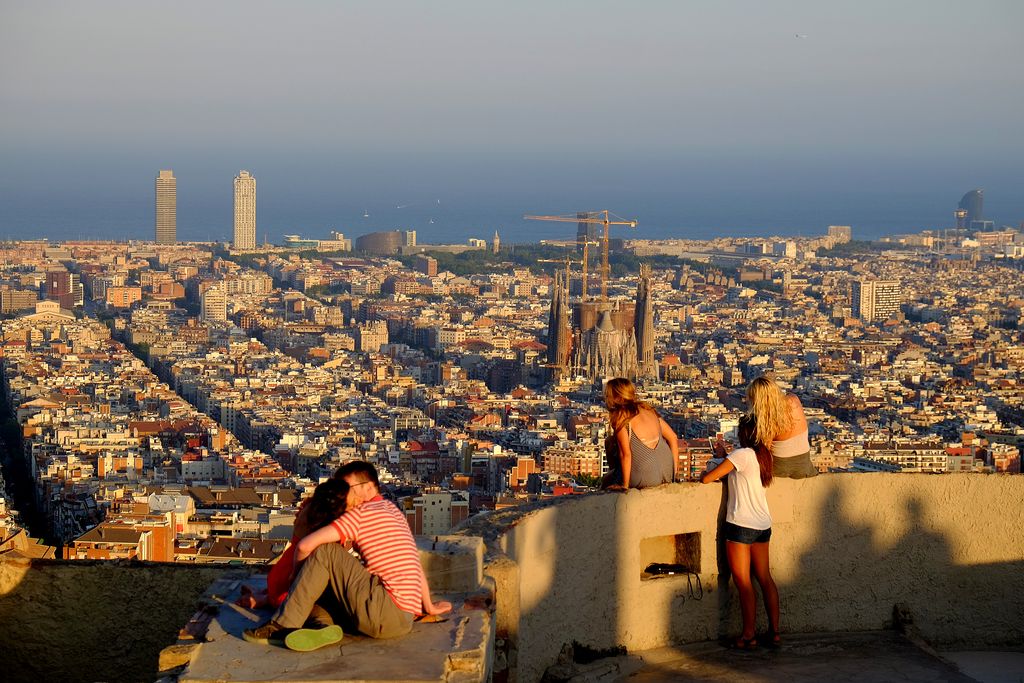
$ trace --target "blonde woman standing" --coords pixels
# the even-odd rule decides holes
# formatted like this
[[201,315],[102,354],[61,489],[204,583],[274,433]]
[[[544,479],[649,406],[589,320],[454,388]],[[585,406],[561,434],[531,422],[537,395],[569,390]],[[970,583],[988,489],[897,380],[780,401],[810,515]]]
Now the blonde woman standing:
[[604,393],[613,435],[612,442],[618,446],[619,464],[610,463],[609,488],[615,489],[648,487],[673,482],[675,465],[678,457],[678,441],[676,435],[663,419],[646,403],[637,399],[635,387],[628,378],[615,378],[607,382]]
[[807,420],[798,397],[792,394],[784,394],[773,380],[765,375],[753,380],[747,388],[748,413],[756,420],[756,441],[769,447],[772,455],[774,476],[798,479],[816,476],[818,472],[810,462],[810,446]]

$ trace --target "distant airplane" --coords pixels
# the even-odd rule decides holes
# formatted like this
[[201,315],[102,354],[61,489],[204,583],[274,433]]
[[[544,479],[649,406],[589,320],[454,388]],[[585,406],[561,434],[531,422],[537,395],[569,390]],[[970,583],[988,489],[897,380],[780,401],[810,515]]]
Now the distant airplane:
[[795,33],[795,37],[799,39],[804,39],[808,37],[806,34]]

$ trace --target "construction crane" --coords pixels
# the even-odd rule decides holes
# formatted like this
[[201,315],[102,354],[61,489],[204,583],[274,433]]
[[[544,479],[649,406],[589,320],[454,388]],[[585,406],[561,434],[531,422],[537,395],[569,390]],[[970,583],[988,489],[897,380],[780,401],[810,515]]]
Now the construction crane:
[[565,280],[567,291],[569,288],[570,279],[571,275],[570,264],[579,264],[584,262],[579,260],[575,260],[568,257],[561,259],[538,259],[538,262],[543,263],[561,263],[565,265],[565,274],[566,278]]
[[568,257],[561,259],[538,259],[538,262],[549,263],[564,263],[566,267],[566,284],[567,292],[570,288],[570,282],[571,272],[569,268],[570,264],[582,264],[581,301],[585,302],[587,298],[588,278],[589,246],[599,246],[598,242],[588,240],[581,243],[583,248],[582,260],[575,260]]
[[[523,219],[532,220],[592,224],[604,225],[601,271],[601,302],[607,302],[607,283],[610,275],[609,262],[609,226],[614,225],[622,225],[637,228],[638,220],[626,220],[612,214],[607,209],[595,212],[589,212],[572,216],[566,215],[554,216],[532,215],[525,215]],[[584,292],[586,289],[586,283],[584,283]]]

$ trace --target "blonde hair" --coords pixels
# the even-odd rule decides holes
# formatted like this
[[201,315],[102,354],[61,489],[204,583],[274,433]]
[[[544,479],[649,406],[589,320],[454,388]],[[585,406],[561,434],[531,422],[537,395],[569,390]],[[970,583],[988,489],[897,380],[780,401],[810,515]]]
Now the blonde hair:
[[768,446],[780,435],[791,429],[793,420],[784,395],[777,385],[770,377],[762,376],[752,380],[747,389],[748,414],[756,420],[755,438],[758,443]]
[[615,378],[608,381],[605,386],[604,393],[605,402],[609,412],[609,417],[613,432],[617,431],[631,419],[639,413],[641,409],[651,409],[651,405],[637,399],[635,385],[627,378]]

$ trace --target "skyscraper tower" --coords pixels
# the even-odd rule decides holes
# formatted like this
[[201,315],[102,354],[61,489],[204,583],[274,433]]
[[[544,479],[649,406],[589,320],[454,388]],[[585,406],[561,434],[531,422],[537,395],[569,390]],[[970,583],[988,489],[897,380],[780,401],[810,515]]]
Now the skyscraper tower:
[[497,255],[500,251],[500,238],[497,230],[496,229],[493,239],[492,244],[492,248],[493,254]]
[[158,244],[176,244],[176,180],[172,170],[159,170],[155,183],[155,239]]
[[242,169],[234,180],[234,240],[233,244],[235,249],[256,249],[256,179],[247,171]]
[[556,272],[549,315],[547,360],[556,378],[567,369],[569,354],[569,340],[571,333],[569,320],[568,284],[564,282],[561,272]]
[[656,379],[658,373],[654,358],[654,333],[653,306],[651,292],[651,270],[649,265],[643,264],[640,267],[640,275],[636,298],[634,320],[634,327],[636,342],[639,377]]
[[983,189],[975,189],[966,193],[962,198],[958,206],[961,209],[966,211],[965,223],[968,228],[973,227],[974,221],[984,221],[983,210]]
[[[595,242],[598,238],[598,224],[591,222],[579,222],[577,229],[577,245],[579,249],[582,249],[585,242]],[[602,216],[600,212],[577,212],[577,219],[588,219],[599,218]]]
[[[584,301],[589,290],[590,252],[588,245],[595,245],[599,244],[598,224],[591,222],[579,222],[577,226],[577,251],[583,260],[581,285]],[[577,219],[594,219],[603,217],[600,212],[576,212]]]
[[856,317],[869,322],[885,321],[900,309],[900,283],[895,280],[879,280],[871,278],[860,278],[851,282],[851,306]]

